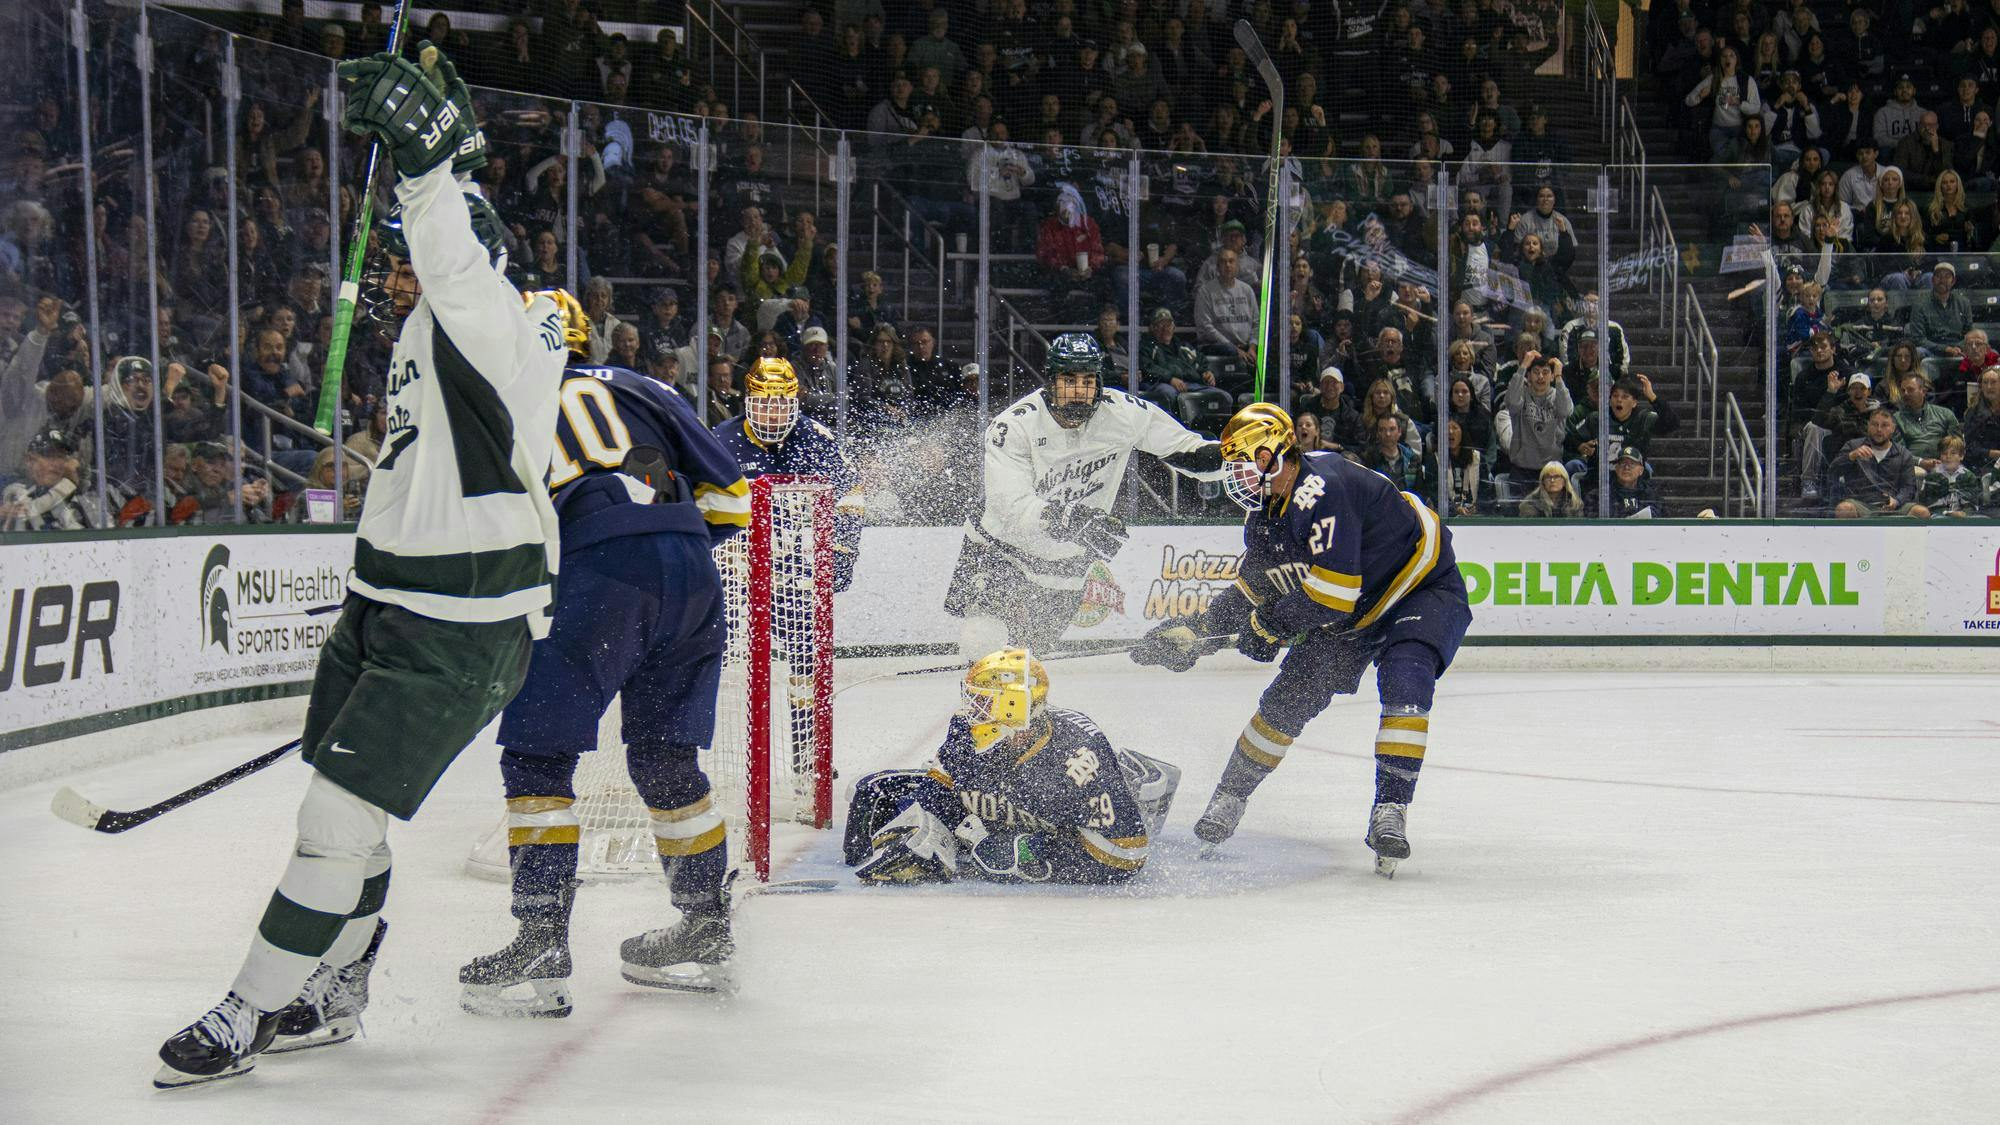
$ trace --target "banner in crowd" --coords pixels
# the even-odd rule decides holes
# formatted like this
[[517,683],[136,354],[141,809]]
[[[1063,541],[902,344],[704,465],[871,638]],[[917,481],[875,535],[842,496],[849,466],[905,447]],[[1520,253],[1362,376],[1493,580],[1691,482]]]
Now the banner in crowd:
[[352,534],[283,532],[61,539],[0,546],[0,641],[0,735],[195,697],[309,681],[318,651],[338,615],[307,615],[310,609],[338,605],[344,596],[353,550]]

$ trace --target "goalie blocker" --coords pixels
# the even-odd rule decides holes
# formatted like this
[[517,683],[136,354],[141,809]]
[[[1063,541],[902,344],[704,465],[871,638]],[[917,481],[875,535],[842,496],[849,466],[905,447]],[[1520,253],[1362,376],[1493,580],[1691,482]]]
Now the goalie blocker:
[[1133,877],[1146,863],[1150,838],[1165,821],[1180,777],[1173,765],[1129,750],[1114,750],[1101,730],[1082,712],[1046,707],[1049,678],[1043,666],[1022,649],[1010,649],[985,656],[971,667],[962,686],[963,703],[929,768],[882,771],[857,782],[844,841],[844,859],[864,882],[907,884],[971,878],[1014,883],[1117,883]]

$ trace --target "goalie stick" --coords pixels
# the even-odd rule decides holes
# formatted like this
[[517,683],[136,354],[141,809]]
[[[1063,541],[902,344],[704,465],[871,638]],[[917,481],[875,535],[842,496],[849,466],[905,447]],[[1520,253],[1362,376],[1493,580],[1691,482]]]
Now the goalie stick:
[[299,748],[301,740],[295,739],[284,745],[260,755],[191,788],[145,808],[129,811],[109,810],[86,799],[72,788],[65,786],[56,793],[51,803],[51,811],[60,818],[88,829],[108,834],[121,833],[195,801],[270,766]]

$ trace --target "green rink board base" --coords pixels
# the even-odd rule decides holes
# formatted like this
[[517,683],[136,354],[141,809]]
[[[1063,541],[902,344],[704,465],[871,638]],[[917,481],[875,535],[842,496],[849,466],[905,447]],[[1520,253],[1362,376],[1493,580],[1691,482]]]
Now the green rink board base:
[[[1984,632],[1959,636],[1713,635],[1468,636],[1463,643],[1465,647],[1519,648],[1798,647],[1853,647],[1964,648],[2000,645],[2000,638]],[[310,691],[311,680],[205,692],[0,734],[0,752],[66,739],[209,708],[303,696]],[[844,646],[836,649],[837,659],[952,655],[958,647],[951,643]],[[1097,651],[1128,649],[1129,640],[1062,644],[1052,655],[1081,656]]]

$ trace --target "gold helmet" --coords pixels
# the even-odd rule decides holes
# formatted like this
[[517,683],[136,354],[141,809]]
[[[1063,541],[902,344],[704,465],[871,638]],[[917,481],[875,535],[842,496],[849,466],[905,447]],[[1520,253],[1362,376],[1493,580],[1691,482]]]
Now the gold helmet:
[[1009,648],[988,654],[972,663],[961,685],[961,714],[968,720],[975,749],[984,752],[1007,737],[1029,730],[1045,709],[1050,680],[1044,666],[1025,649]]
[[750,367],[745,380],[745,421],[752,437],[762,444],[774,445],[783,441],[796,425],[800,414],[800,385],[794,366],[784,358],[762,357]]
[[[1220,454],[1226,463],[1225,492],[1248,512],[1261,509],[1267,476],[1278,468],[1280,459],[1295,449],[1295,433],[1292,418],[1280,407],[1267,403],[1253,403],[1237,412],[1224,427],[1220,436]],[[1259,452],[1268,452],[1271,456],[1265,464],[1259,465]]]
[[524,305],[531,304],[538,297],[546,297],[556,305],[561,321],[564,342],[573,359],[580,360],[588,357],[591,322],[583,307],[572,294],[560,287],[546,290],[530,291],[523,294]]

